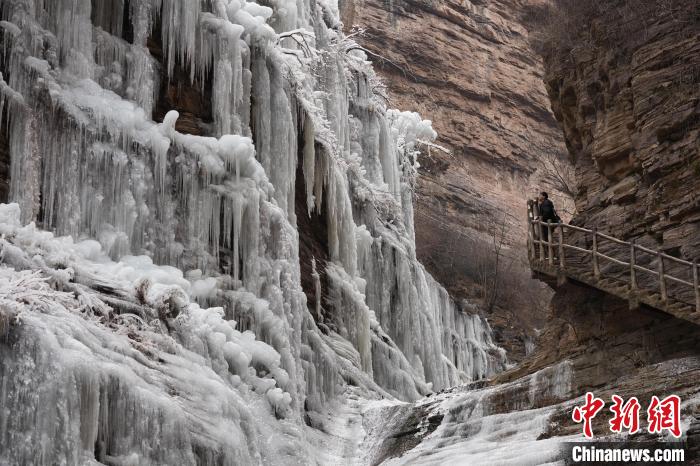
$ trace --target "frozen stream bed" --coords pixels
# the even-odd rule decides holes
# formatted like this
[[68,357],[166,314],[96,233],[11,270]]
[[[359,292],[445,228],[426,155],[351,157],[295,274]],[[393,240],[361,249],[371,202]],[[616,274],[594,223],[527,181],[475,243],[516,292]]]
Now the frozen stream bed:
[[[354,454],[331,458],[331,464],[374,465],[533,465],[566,464],[569,447],[568,442],[584,442],[581,425],[570,420],[573,409],[583,403],[574,361],[566,360],[506,383],[494,384],[486,381],[450,388],[412,403],[389,401],[358,400],[351,391],[339,415],[331,417],[337,421],[332,430],[346,449],[357,444]],[[699,454],[696,439],[700,406],[700,393],[694,382],[700,373],[700,358],[690,356],[675,358],[647,366],[596,389],[596,395],[608,400],[614,394],[628,393],[632,390],[640,395],[640,400],[646,400],[649,393],[657,393],[659,386],[676,384],[675,391],[682,397],[681,420],[683,436],[679,441],[666,433],[652,435],[643,430],[634,435],[612,434],[608,428],[609,415],[606,410],[594,420],[595,441],[628,442],[630,447],[647,448],[634,442],[665,442],[669,448],[683,448],[686,459],[697,460]],[[645,418],[643,413],[641,421],[644,426]]]
[[[553,415],[573,405],[575,400],[567,401],[570,366],[566,362],[511,383],[492,387],[482,387],[478,384],[452,388],[412,403],[382,400],[364,400],[351,388],[344,395],[344,402],[333,406],[326,417],[317,420],[316,428],[325,434],[316,437],[318,451],[328,453],[320,458],[324,464],[372,465],[381,464],[392,465],[415,464],[438,465],[450,464],[489,465],[563,464],[562,442],[579,439],[578,435],[543,437],[555,421]],[[545,398],[555,403],[549,406],[537,407]],[[524,394],[524,399],[516,399],[517,394]]]

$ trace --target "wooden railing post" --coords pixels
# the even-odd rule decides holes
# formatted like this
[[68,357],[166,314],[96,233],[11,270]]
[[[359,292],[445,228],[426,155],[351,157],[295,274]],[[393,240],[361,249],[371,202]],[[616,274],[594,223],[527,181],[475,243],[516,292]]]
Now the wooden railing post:
[[532,248],[531,225],[531,208],[530,201],[528,201],[527,204],[526,219],[528,232],[527,230],[528,239],[527,237],[528,258],[531,262],[532,258]]
[[564,227],[562,222],[560,221],[558,225],[559,233],[559,265],[562,271],[566,268],[565,258],[564,237]]
[[548,220],[546,225],[547,229],[548,254],[548,259],[549,265],[553,265],[553,245],[552,238],[553,234],[551,226],[552,225],[551,220]]
[[536,259],[536,250],[534,241],[536,237],[534,228],[534,213],[532,203],[530,199],[527,204],[527,211],[528,233],[528,249],[529,257],[531,261]]
[[697,259],[695,259],[692,266],[693,268],[693,281],[694,289],[696,304],[696,313],[700,313],[700,288],[699,277],[700,273],[698,267]]
[[629,307],[632,311],[639,307],[638,289],[636,273],[636,250],[635,241],[633,238],[630,243],[630,284],[628,296],[629,303]]
[[630,292],[637,292],[636,264],[636,249],[634,240],[632,240],[630,244]]
[[661,297],[664,303],[668,298],[667,293],[665,277],[665,272],[663,256],[662,257],[661,252],[657,252],[658,262],[658,269],[660,288]]
[[538,220],[539,242],[539,249],[540,255],[539,259],[544,262],[545,254],[544,243],[543,239],[544,235],[543,233],[545,228],[543,222],[540,220]]
[[594,227],[592,231],[593,235],[592,252],[592,257],[594,277],[597,279],[600,277],[600,271],[598,257],[597,233],[597,227]]

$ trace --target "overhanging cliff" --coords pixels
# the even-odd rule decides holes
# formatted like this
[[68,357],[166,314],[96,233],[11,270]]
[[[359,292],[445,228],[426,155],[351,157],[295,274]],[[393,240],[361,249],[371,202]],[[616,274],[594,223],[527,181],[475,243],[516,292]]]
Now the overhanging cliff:
[[700,9],[696,1],[659,2],[647,0],[636,2],[619,0],[585,6],[567,1],[559,2],[560,12],[549,29],[548,44],[559,44],[553,47],[545,45],[546,82],[556,116],[563,126],[568,148],[574,161],[580,188],[575,199],[578,213],[573,222],[590,227],[594,226],[622,239],[637,238],[639,243],[690,260],[700,257],[700,190],[697,185],[700,174]]

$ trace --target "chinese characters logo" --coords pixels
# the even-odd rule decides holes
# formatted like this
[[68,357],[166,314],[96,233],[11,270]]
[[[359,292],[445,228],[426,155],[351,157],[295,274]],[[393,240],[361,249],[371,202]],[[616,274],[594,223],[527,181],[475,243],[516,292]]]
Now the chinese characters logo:
[[[647,417],[647,432],[654,434],[662,433],[665,429],[678,439],[681,435],[680,420],[680,397],[676,395],[672,395],[660,400],[657,396],[653,396],[646,411]],[[612,404],[609,409],[614,414],[608,424],[611,432],[616,433],[628,432],[630,434],[636,434],[640,429],[640,416],[641,406],[637,397],[631,397],[626,401],[618,395],[612,395]],[[572,419],[577,423],[583,423],[583,433],[586,438],[593,438],[592,422],[595,417],[604,407],[605,403],[602,399],[595,397],[593,393],[589,392],[585,395],[584,405],[573,408]]]

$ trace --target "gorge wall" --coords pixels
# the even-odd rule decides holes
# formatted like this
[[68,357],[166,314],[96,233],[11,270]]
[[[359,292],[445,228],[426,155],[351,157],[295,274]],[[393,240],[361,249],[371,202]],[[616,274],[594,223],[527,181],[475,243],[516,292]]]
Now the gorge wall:
[[[564,0],[555,3],[555,8],[543,16],[541,46],[546,66],[545,81],[556,117],[561,121],[568,149],[574,163],[579,188],[575,200],[578,212],[571,223],[603,232],[690,261],[700,258],[700,189],[697,182],[700,174],[700,10],[695,1],[663,2],[649,1],[631,2],[625,1],[580,3]],[[585,291],[571,291],[573,284],[556,291],[552,306],[553,315],[578,306],[583,312],[570,315],[569,330],[564,331],[561,322],[555,326],[559,333],[576,332],[601,324],[601,332],[614,328],[599,321],[608,311],[605,305],[598,306],[603,316],[592,316],[583,311],[588,305]],[[681,342],[683,333],[691,332],[692,342],[686,353],[697,358],[699,345],[696,325],[659,313],[666,323],[657,331],[651,323],[642,341],[651,341],[645,352],[658,353],[664,346],[663,340],[670,327]],[[659,259],[649,254],[639,253],[636,260],[655,271]],[[648,286],[658,286],[658,278],[642,276]],[[689,270],[676,270],[677,275],[692,281]],[[637,325],[630,325],[628,338],[640,339],[633,334]],[[667,260],[665,267],[673,269],[674,264]],[[642,358],[641,366],[653,362]]]
[[[578,188],[575,200],[577,212],[571,223],[605,232],[690,261],[700,257],[699,165],[700,149],[700,9],[695,1],[664,2],[648,1],[577,2],[565,0],[554,3],[554,9],[541,16],[543,35],[538,38],[546,65],[545,80],[556,117],[561,121],[568,149],[574,161]],[[511,381],[567,360],[569,396],[591,391],[608,397],[613,393],[638,397],[643,404],[653,395],[661,397],[676,393],[681,397],[686,447],[695,461],[700,455],[700,386],[697,374],[700,367],[700,326],[645,306],[631,311],[627,302],[573,281],[557,288],[550,306],[550,318],[538,342],[538,350],[516,370],[495,380]],[[572,404],[567,404],[551,417],[543,436],[574,434],[578,427],[570,419]],[[640,254],[639,261],[653,269],[658,259]],[[601,432],[608,433],[606,416],[595,420]],[[632,437],[636,441],[651,438],[646,432]]]
[[580,187],[575,199],[578,213],[573,223],[592,226],[624,239],[636,238],[640,244],[691,260],[700,256],[700,189],[696,186],[700,172],[700,43],[700,10],[696,2],[614,1],[607,5],[578,5],[565,1],[546,42],[556,47],[544,46],[546,70],[545,80],[555,114],[563,127],[567,145],[573,159]]
[[[545,59],[545,81],[555,115],[561,123],[575,169],[578,188],[575,199],[577,212],[571,223],[604,232],[690,261],[700,258],[700,190],[698,186],[700,155],[700,8],[695,1],[662,2],[644,1],[578,2],[562,0],[543,16],[540,48]],[[699,386],[696,373],[700,359],[700,326],[648,307],[631,310],[626,302],[573,282],[557,289],[551,304],[551,318],[540,339],[539,351],[515,373],[530,373],[564,358],[573,362],[572,378],[580,393],[589,390],[606,392],[617,391],[646,400],[658,392],[658,396],[681,395],[687,439],[695,457],[699,454],[700,423]],[[655,269],[659,259],[640,253],[637,261]],[[559,425],[572,424],[562,412]],[[643,277],[650,285],[659,279]]]
[[523,264],[525,233],[525,201],[543,189],[549,191],[560,211],[571,211],[570,193],[563,193],[559,174],[566,176],[569,170],[562,133],[554,118],[543,82],[543,63],[531,46],[528,32],[530,9],[544,2],[509,0],[487,1],[410,1],[349,0],[341,3],[341,15],[346,31],[362,29],[357,41],[369,50],[387,87],[387,96],[392,105],[411,106],[432,121],[439,135],[436,143],[448,149],[449,153],[433,148],[422,159],[415,203],[417,254],[429,271],[457,297],[478,297],[488,302],[494,268],[494,242],[504,245],[501,265],[510,275],[508,284],[499,283],[495,287],[505,292],[497,300],[498,307],[490,317],[500,344],[505,345],[516,360],[525,353],[525,343],[534,337],[533,329],[542,325],[547,296],[536,282],[529,281],[529,273]]
[[[700,74],[700,7],[696,1],[625,1],[587,2],[563,0],[553,2],[553,9],[536,5],[526,16],[532,20],[533,46],[543,53],[546,70],[544,78],[555,114],[563,127],[567,148],[575,164],[577,184],[576,201],[577,212],[571,223],[592,228],[690,260],[700,258],[698,216],[700,145]],[[402,421],[389,429],[392,434],[375,449],[380,459],[391,459],[390,464],[435,464],[457,457],[472,464],[557,462],[566,459],[562,441],[582,441],[582,426],[572,421],[572,412],[588,390],[607,403],[592,422],[595,439],[619,442],[662,441],[685,450],[685,462],[697,465],[700,451],[700,326],[647,306],[631,309],[627,301],[573,281],[557,286],[548,310],[549,314],[534,351],[519,366],[488,381],[454,389],[421,402],[402,413],[398,408],[393,414]],[[681,399],[682,439],[647,432],[645,412],[640,413],[640,432],[632,435],[611,433],[609,425],[612,415],[609,409],[613,393],[626,399],[635,396],[645,410],[652,396],[678,395]],[[646,265],[654,269],[656,259],[645,257]],[[410,439],[400,433],[420,431]]]

